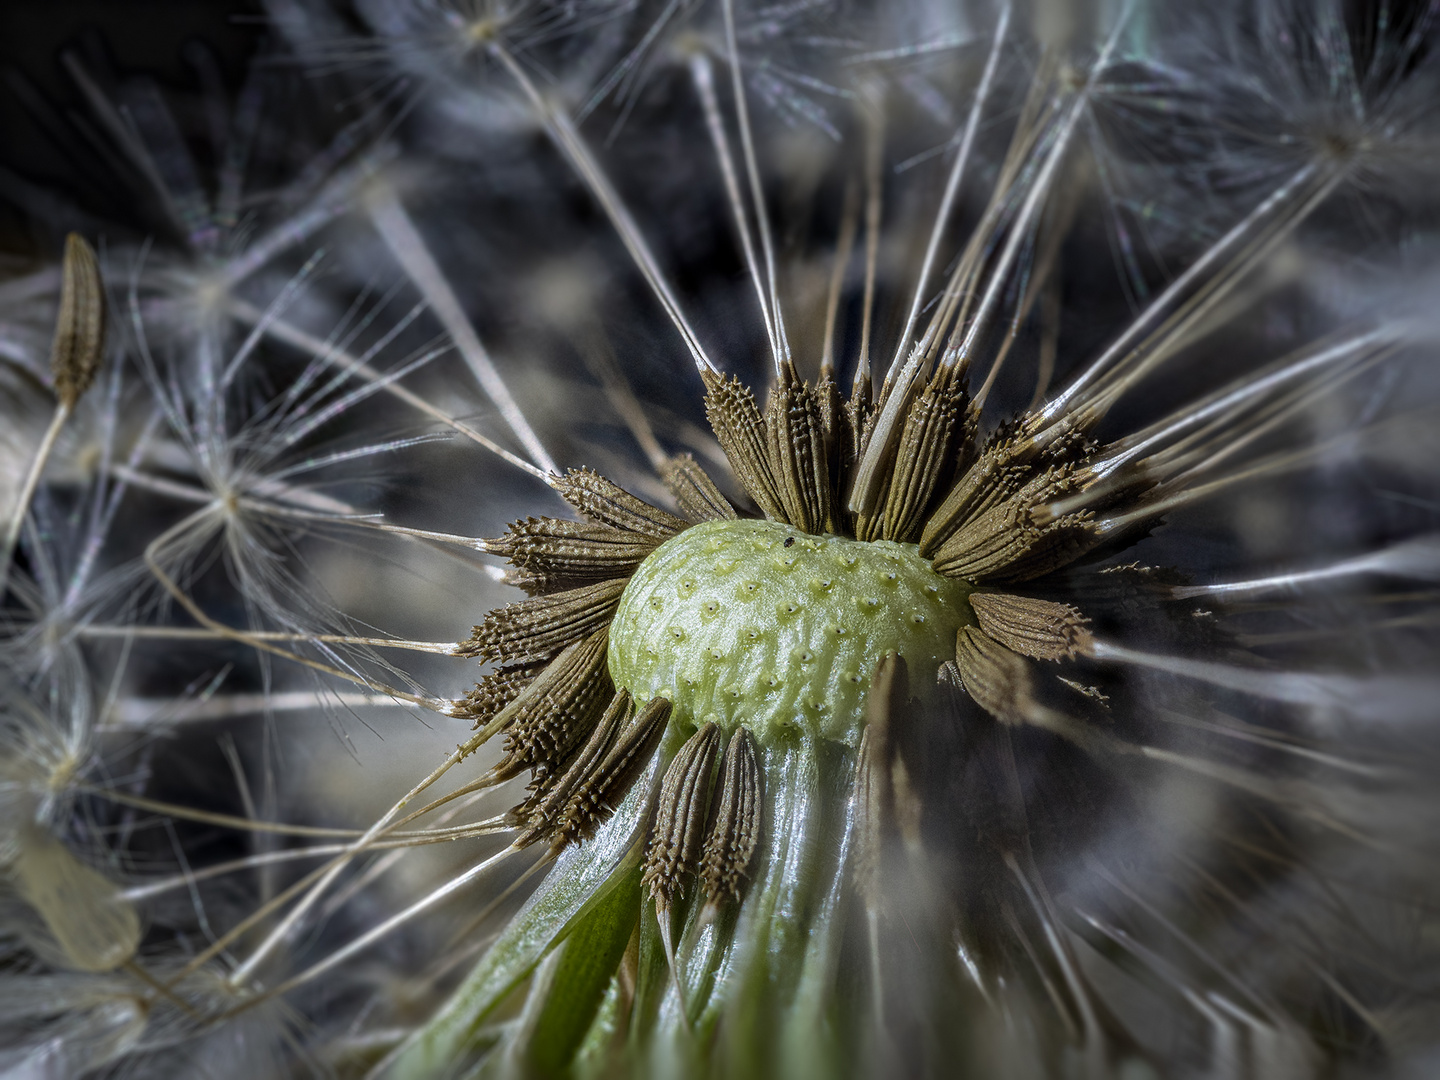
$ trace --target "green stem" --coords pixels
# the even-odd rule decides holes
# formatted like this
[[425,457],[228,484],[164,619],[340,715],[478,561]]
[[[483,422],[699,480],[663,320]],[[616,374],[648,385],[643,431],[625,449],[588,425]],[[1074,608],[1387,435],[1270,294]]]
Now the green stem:
[[487,1019],[531,975],[537,964],[561,942],[584,925],[587,917],[604,905],[615,890],[627,888],[633,876],[637,884],[643,846],[642,828],[655,773],[651,773],[633,787],[612,820],[589,842],[568,848],[536,891],[447,1002],[426,1025],[415,1032],[371,1074],[397,1080],[422,1080],[455,1073],[459,1066],[486,1050],[479,1035]]

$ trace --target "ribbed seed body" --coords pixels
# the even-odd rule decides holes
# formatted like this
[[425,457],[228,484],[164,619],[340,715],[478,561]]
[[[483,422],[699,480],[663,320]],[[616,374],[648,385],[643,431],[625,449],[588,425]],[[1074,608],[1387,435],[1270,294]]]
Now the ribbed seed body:
[[773,521],[728,520],[705,522],[665,542],[645,560],[627,585],[610,630],[609,664],[615,684],[642,699],[661,695],[673,701],[677,717],[698,725],[711,720],[727,731],[744,724],[763,740],[773,730],[801,729],[812,735],[849,740],[859,735],[865,694],[879,659],[891,649],[906,659],[921,694],[942,662],[953,659],[957,629],[973,622],[966,583],[937,575],[912,545],[809,535]]

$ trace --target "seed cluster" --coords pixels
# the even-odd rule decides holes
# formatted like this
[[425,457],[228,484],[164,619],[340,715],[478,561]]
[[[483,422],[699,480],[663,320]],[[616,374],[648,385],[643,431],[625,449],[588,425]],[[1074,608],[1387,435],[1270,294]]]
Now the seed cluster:
[[[997,721],[1067,730],[1035,694],[1032,660],[1061,661],[1093,651],[1084,614],[1067,604],[1000,590],[1046,575],[1096,547],[1114,531],[1095,515],[1121,506],[1130,525],[1146,521],[1145,494],[1159,482],[1147,459],[1111,465],[1117,447],[1099,447],[1086,437],[1104,408],[1026,414],[981,443],[964,360],[936,352],[933,341],[873,402],[867,376],[844,402],[827,370],[813,388],[785,360],[763,412],[740,381],[708,371],[705,409],[736,476],[765,520],[743,516],[690,456],[668,459],[660,471],[684,519],[648,504],[587,469],[552,477],[551,484],[586,520],[526,519],[483,547],[510,560],[509,580],[532,596],[491,613],[457,652],[496,665],[455,709],[476,723],[474,746],[503,733],[505,754],[491,772],[496,782],[530,771],[530,795],[511,812],[523,845],[546,839],[555,849],[593,834],[660,746],[668,721],[699,729],[670,764],[655,806],[644,881],[659,908],[666,911],[689,873],[701,875],[711,905],[739,898],[760,836],[760,744],[791,731],[857,748],[876,715],[871,684],[882,678],[889,712],[896,670],[922,699],[944,671]],[[894,777],[881,783],[874,760],[887,744],[878,728],[861,753],[871,788],[887,806],[897,799]],[[876,804],[870,816],[896,817]]]

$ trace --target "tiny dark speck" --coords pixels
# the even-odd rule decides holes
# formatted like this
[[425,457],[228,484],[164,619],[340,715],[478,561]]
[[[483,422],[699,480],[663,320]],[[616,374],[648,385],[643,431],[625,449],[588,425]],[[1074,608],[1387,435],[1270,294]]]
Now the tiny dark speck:
[[791,547],[796,542],[795,537],[791,536],[785,539],[783,546],[787,548]]

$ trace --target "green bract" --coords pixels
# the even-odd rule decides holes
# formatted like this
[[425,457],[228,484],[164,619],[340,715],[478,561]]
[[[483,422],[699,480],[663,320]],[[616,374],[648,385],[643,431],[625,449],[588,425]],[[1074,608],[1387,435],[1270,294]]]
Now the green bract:
[[661,695],[673,701],[676,718],[696,724],[713,721],[727,731],[742,723],[763,739],[769,732],[799,727],[808,735],[851,741],[860,731],[866,689],[881,656],[893,650],[909,663],[917,689],[932,686],[938,665],[954,657],[957,629],[972,622],[967,583],[937,575],[913,544],[808,535],[782,523],[753,520],[719,520],[698,525],[665,542],[643,562],[626,587],[609,632],[609,664],[614,683],[642,701]]

